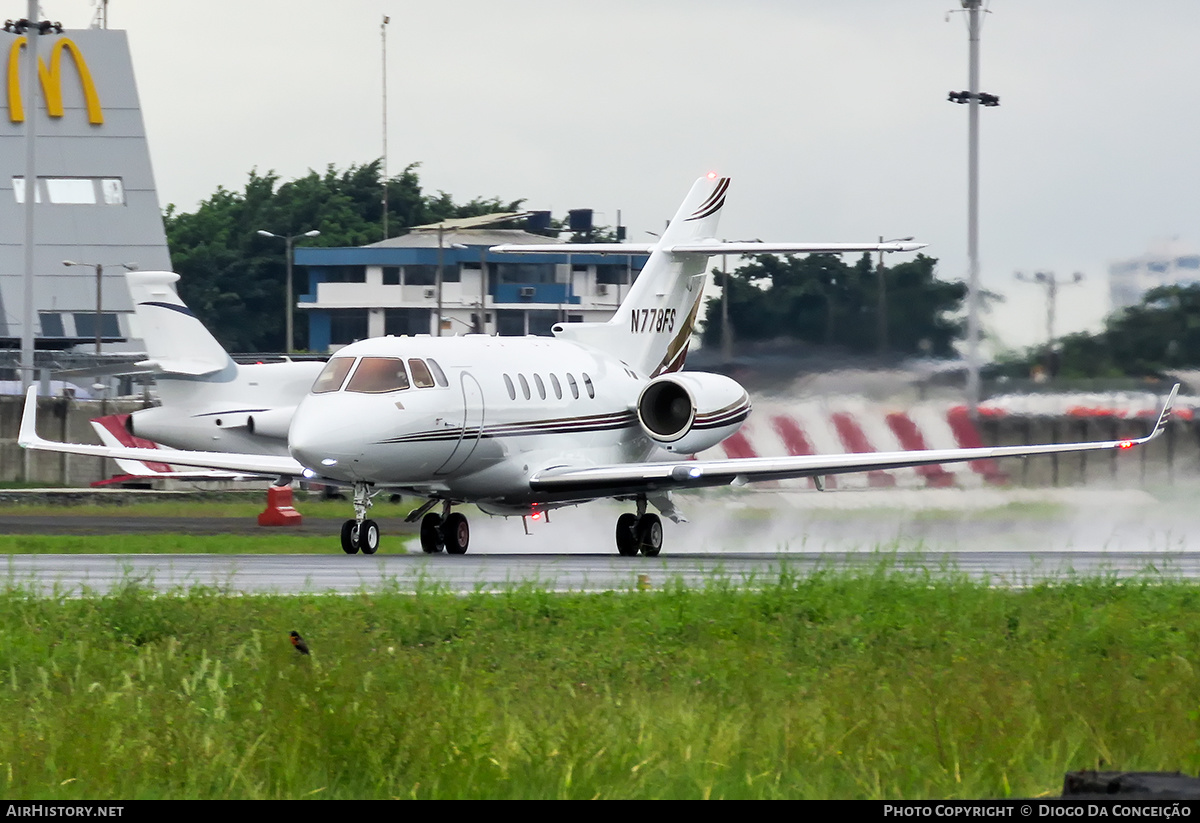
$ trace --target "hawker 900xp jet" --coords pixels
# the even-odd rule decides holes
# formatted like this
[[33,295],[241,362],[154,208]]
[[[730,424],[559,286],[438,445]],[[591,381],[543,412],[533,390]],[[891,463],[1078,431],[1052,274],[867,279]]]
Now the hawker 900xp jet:
[[[664,538],[659,513],[679,523],[683,519],[669,496],[674,491],[741,483],[828,475],[992,458],[1127,448],[1147,441],[1164,430],[1174,390],[1150,436],[1137,440],[984,448],[695,461],[684,458],[714,446],[737,431],[750,412],[749,395],[735,380],[714,374],[681,371],[698,310],[708,258],[713,254],[914,251],[923,244],[726,243],[714,239],[730,179],[709,175],[696,181],[660,240],[648,245],[615,244],[520,246],[518,251],[562,254],[570,251],[650,253],[645,267],[610,322],[556,324],[553,337],[377,337],[343,347],[331,358],[293,414],[286,434],[289,456],[185,451],[171,452],[171,463],[275,476],[284,484],[300,477],[354,488],[354,517],[342,526],[341,545],[348,554],[377,552],[380,527],[367,516],[373,496],[383,491],[420,496],[427,500],[407,518],[421,521],[420,538],[425,552],[466,553],[470,534],[467,518],[453,506],[472,502],[487,514],[528,516],[605,497],[631,502],[634,509],[616,519],[615,542],[620,555],[658,555]],[[35,431],[35,389],[29,391],[19,438],[23,447],[117,458],[162,459],[154,450],[58,443],[40,438]]]

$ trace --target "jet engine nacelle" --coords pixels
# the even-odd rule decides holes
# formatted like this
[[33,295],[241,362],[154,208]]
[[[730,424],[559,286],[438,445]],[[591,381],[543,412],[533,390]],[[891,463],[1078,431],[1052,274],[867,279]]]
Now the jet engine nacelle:
[[286,440],[291,419],[295,410],[294,406],[282,407],[253,412],[238,411],[187,415],[167,407],[161,406],[132,412],[127,419],[126,428],[132,435],[176,448],[193,449],[211,448],[210,443],[223,431],[239,431],[260,437]]
[[637,407],[638,420],[645,434],[664,449],[681,454],[694,454],[714,446],[737,431],[748,416],[751,406],[749,398],[743,387],[734,380],[720,375],[696,372],[681,372],[661,376],[648,383],[639,396]]

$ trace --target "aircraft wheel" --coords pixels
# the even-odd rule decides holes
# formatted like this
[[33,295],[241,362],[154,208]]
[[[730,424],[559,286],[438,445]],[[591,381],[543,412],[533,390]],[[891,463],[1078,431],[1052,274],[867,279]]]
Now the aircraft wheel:
[[624,513],[618,518],[616,528],[616,542],[618,551],[621,556],[636,556],[638,552],[638,541],[634,531],[637,521],[636,515],[632,513]]
[[657,556],[661,550],[663,535],[661,520],[658,515],[649,512],[638,521],[636,529],[637,542],[641,552],[644,556],[651,557]]
[[345,553],[352,555],[358,553],[359,547],[355,533],[357,524],[355,520],[348,520],[343,523],[341,530],[341,545]]
[[369,519],[364,521],[358,531],[356,543],[363,554],[370,555],[375,554],[378,549],[380,538],[380,531],[378,525],[375,521]]
[[420,540],[423,551],[430,554],[441,552],[443,541],[441,526],[443,521],[440,515],[430,512],[422,518],[420,530]]
[[442,534],[447,552],[451,554],[465,554],[469,544],[469,526],[467,518],[462,513],[454,512],[447,517],[442,527]]

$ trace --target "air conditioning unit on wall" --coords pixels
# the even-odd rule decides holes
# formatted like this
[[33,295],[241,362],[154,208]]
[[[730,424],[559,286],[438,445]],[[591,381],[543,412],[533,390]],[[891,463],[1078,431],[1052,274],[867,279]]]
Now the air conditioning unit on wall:
[[608,296],[608,284],[596,284],[596,294],[599,296]]
[[536,295],[536,288],[531,286],[524,287],[521,287],[519,292],[521,299],[533,299]]
[[436,294],[436,289],[431,287],[424,289],[424,295],[425,299],[431,299],[435,298]]

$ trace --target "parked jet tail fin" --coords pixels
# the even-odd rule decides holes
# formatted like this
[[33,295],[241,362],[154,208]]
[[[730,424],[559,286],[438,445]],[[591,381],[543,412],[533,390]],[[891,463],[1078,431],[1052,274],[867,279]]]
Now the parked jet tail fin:
[[179,278],[176,273],[161,271],[132,271],[125,275],[136,314],[140,335],[146,344],[148,359],[137,365],[151,368],[162,373],[196,376],[208,375],[228,369],[233,363],[226,351],[178,296],[174,285]]

